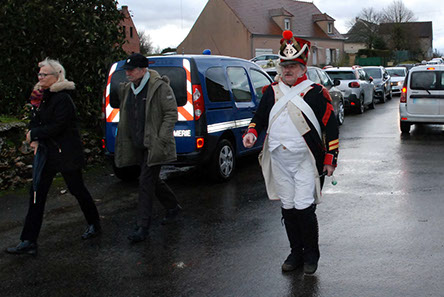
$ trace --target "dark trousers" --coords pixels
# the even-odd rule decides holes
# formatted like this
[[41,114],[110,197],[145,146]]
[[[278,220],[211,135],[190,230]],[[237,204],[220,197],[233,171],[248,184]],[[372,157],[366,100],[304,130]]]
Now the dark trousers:
[[147,158],[147,152],[144,155],[144,161],[141,165],[141,172],[139,178],[139,196],[137,220],[137,226],[149,228],[151,220],[153,204],[153,201],[156,196],[161,204],[167,209],[174,209],[178,204],[176,197],[172,190],[169,187],[159,176],[161,168],[161,165],[151,166],[147,166],[146,162]]
[[[30,193],[29,207],[20,239],[23,240],[37,241],[41,229],[47,195],[57,171],[46,165],[42,172],[40,182],[36,196],[36,203],[34,203],[34,191],[31,184]],[[83,181],[81,169],[73,171],[65,172],[61,173],[70,192],[77,200],[88,224],[95,224],[99,222],[100,218],[95,204],[89,192],[85,186]]]

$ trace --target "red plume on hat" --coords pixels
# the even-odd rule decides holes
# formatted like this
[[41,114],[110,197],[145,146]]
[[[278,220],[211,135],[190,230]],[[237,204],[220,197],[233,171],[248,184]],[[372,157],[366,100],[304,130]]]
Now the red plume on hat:
[[280,60],[282,67],[286,64],[290,64],[292,62],[298,62],[306,66],[310,50],[311,43],[308,41],[300,38],[294,37],[292,31],[286,30],[282,33],[283,37],[280,42],[281,46],[279,52]]

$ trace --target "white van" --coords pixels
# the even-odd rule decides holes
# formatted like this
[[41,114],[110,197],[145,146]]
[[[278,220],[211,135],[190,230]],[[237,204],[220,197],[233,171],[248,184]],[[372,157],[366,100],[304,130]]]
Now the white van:
[[402,133],[409,133],[412,124],[444,124],[444,65],[424,65],[414,67],[409,71],[403,86],[401,94],[399,110],[400,114],[400,129]]

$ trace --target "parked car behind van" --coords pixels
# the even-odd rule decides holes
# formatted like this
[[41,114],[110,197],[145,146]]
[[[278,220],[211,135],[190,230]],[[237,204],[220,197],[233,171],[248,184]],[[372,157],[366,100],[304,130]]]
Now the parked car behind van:
[[[233,176],[236,166],[236,158],[243,155],[260,151],[264,139],[263,135],[251,149],[246,149],[242,144],[242,136],[253,116],[262,96],[262,88],[273,81],[258,65],[243,59],[222,56],[202,55],[171,55],[149,57],[149,68],[157,71],[161,75],[166,75],[169,79],[177,101],[178,109],[178,121],[175,126],[174,132],[178,159],[173,165],[203,165],[209,172],[210,176],[217,180],[228,180]],[[105,144],[107,152],[113,154],[119,118],[119,99],[118,94],[119,84],[127,81],[125,71],[121,68],[125,60],[114,63],[109,72],[105,103],[106,130]],[[114,167],[116,176],[122,179],[127,180],[138,176],[138,168],[118,168]]]
[[407,71],[407,72],[412,68],[416,66],[415,64],[397,64],[396,67],[405,67]]
[[402,87],[404,83],[405,78],[407,74],[407,69],[404,67],[387,67],[386,69],[389,74],[391,77],[391,87],[392,93],[393,95],[401,93]]
[[[332,97],[332,102],[337,121],[340,126],[344,123],[345,116],[344,97],[342,93],[331,80],[329,76],[325,72],[325,71],[317,67],[311,66],[307,66],[307,75],[310,80],[316,83],[323,85],[329,92],[331,99]],[[339,83],[339,81],[336,82]]]
[[261,66],[262,67],[266,66],[269,64],[278,63],[280,58],[279,55],[275,54],[265,54],[254,57],[250,61],[255,63]]
[[[339,89],[334,86],[336,86],[329,77],[324,70],[317,67],[311,66],[307,66],[307,77],[312,81],[318,84],[322,85],[328,90],[331,97],[335,115],[339,125],[341,125],[344,123],[345,117],[344,97],[342,93]],[[263,68],[271,77],[273,79],[277,76],[277,71],[275,67],[270,68]]]
[[381,103],[385,103],[387,100],[392,98],[391,82],[391,78],[385,68],[381,66],[364,66],[363,69],[369,77],[373,77],[373,83],[375,86],[375,96]]
[[400,115],[400,129],[402,133],[409,133],[412,124],[444,124],[444,65],[423,65],[412,68],[409,72],[404,83],[400,99],[399,111]]
[[[375,88],[372,82],[374,80],[368,76],[361,67],[352,66],[354,67],[339,67],[326,69],[325,71],[334,82],[337,87],[342,93],[344,97],[345,109],[352,109],[359,113],[364,113],[366,105],[371,109],[375,109],[375,101],[374,94]],[[335,82],[336,79],[340,82]]]

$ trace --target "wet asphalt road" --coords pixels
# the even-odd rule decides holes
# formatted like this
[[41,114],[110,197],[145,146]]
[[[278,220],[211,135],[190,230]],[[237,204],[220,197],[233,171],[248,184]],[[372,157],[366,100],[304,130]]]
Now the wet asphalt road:
[[[149,241],[130,246],[126,237],[133,227],[137,200],[137,183],[122,183],[111,175],[110,167],[97,168],[86,173],[86,182],[97,202],[104,230],[101,237],[86,241],[79,239],[86,225],[74,198],[69,194],[62,195],[63,183],[54,186],[50,196],[39,242],[39,257],[0,255],[0,296],[271,296],[444,296],[444,214],[442,173],[444,166],[444,133],[443,126],[413,127],[410,136],[400,136],[398,125],[398,97],[390,101],[360,115],[348,114],[341,129],[339,166],[335,173],[338,185],[332,186],[327,179],[322,203],[318,207],[321,258],[316,276],[304,276],[301,271],[283,274],[280,268],[290,249],[280,219],[280,203],[267,200],[261,174],[255,156],[242,159],[239,163],[239,172],[230,182],[223,184],[208,183],[195,169],[166,171],[167,181],[176,193],[184,209],[177,224],[164,226],[159,225],[163,212],[159,204],[155,203],[155,215]],[[18,193],[2,197],[0,214],[1,249],[17,244],[27,206],[25,195]]]

